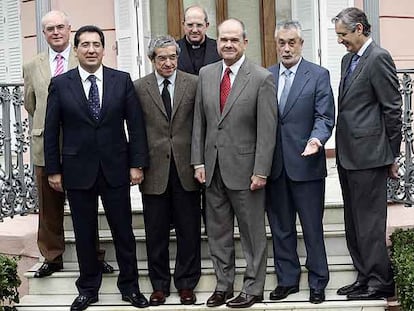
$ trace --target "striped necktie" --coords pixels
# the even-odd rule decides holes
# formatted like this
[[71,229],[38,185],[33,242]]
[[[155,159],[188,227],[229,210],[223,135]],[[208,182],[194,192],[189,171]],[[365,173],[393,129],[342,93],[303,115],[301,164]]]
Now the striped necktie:
[[54,74],[54,76],[57,76],[63,73],[64,71],[64,59],[62,55],[61,54],[57,54],[55,58],[56,60],[56,66]]

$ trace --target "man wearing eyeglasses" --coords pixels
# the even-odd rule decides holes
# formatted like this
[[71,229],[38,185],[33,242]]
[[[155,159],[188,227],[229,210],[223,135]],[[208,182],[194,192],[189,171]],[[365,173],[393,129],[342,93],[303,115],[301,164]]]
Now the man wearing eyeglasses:
[[182,39],[178,40],[177,42],[180,47],[181,51],[180,57],[178,61],[178,69],[189,73],[198,75],[200,68],[206,65],[220,60],[221,58],[217,51],[216,44],[216,40],[207,37],[206,33],[209,26],[208,15],[204,8],[197,5],[194,5],[187,8],[184,13],[184,20],[182,23],[185,35]]
[[[71,26],[67,15],[59,11],[49,11],[42,19],[43,34],[49,46],[48,51],[37,55],[29,62],[23,66],[24,84],[24,107],[33,118],[33,123],[31,133],[31,149],[38,193],[39,215],[38,240],[38,247],[45,260],[39,269],[35,272],[34,277],[39,278],[46,277],[63,268],[62,255],[65,249],[63,221],[65,196],[63,192],[54,191],[49,185],[44,169],[43,133],[49,82],[52,77],[59,75],[77,66],[78,62],[69,40],[71,31]],[[112,273],[115,269],[103,260],[105,252],[104,250],[96,250],[104,273]]]
[[197,77],[193,75],[177,70],[177,63],[180,57],[180,48],[174,39],[169,36],[160,36],[151,40],[147,54],[153,65],[154,72],[134,82],[136,92],[143,108],[149,147],[150,161],[149,167],[144,170],[145,178],[140,187],[142,194],[149,273],[153,291],[150,297],[150,305],[154,306],[164,304],[170,293],[171,274],[169,264],[169,248],[170,224],[173,224],[176,232],[177,249],[173,279],[180,297],[180,302],[185,305],[196,303],[196,297],[193,291],[199,280],[201,273],[200,244],[200,206],[199,185],[194,178],[194,172],[190,164],[191,150],[191,141],[194,105],[197,86]]

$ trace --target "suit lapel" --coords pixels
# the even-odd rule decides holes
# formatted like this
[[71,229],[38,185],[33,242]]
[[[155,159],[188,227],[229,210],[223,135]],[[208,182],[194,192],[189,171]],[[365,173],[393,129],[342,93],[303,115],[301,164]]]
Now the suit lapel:
[[39,66],[42,77],[43,77],[44,81],[48,81],[47,85],[48,85],[51,78],[51,71],[50,66],[48,53],[42,53],[40,56],[39,60],[40,62],[40,66]]
[[294,78],[287,100],[282,116],[282,118],[287,115],[292,108],[295,104],[304,87],[308,82],[311,77],[310,73],[307,67],[306,61],[303,58],[301,62],[299,65]]
[[250,78],[250,72],[247,59],[242,64],[233,83],[232,87],[223,111],[221,115],[220,122],[222,121],[229,112],[239,96],[243,90],[246,86]]
[[156,77],[154,72],[153,72],[150,79],[147,80],[147,91],[150,95],[153,100],[154,104],[158,107],[168,121],[168,116],[163,102],[160,94],[158,85]]
[[116,85],[117,82],[113,73],[108,70],[109,69],[104,66],[103,67],[103,88],[102,92],[101,109],[99,119],[98,121],[101,121],[105,115],[107,111],[110,104],[109,98],[112,98],[111,94],[113,93],[113,89]]
[[87,104],[87,98],[84,91],[83,86],[79,72],[77,68],[67,72],[67,76],[70,81],[69,81],[68,85],[72,94],[72,96],[74,103],[77,103],[80,109],[84,114],[87,119],[91,122],[93,122],[93,120],[89,112],[89,110]]
[[177,70],[174,93],[173,103],[171,121],[174,117],[182,101],[183,96],[187,85],[186,78],[182,75],[180,71]]

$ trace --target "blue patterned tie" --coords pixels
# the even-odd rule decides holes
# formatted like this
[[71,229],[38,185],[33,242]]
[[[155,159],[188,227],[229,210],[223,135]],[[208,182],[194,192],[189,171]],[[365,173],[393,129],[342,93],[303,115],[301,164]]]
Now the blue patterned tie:
[[356,67],[359,61],[360,56],[358,54],[354,54],[352,58],[344,79],[344,87],[346,88],[348,85],[350,81],[350,76],[351,78],[352,74]]
[[91,75],[87,78],[91,83],[88,100],[88,106],[92,115],[95,120],[99,120],[100,108],[99,91],[96,82],[96,77],[95,75]]
[[287,100],[290,91],[291,85],[291,81],[290,76],[292,73],[293,72],[288,69],[287,68],[284,72],[285,79],[284,88],[283,88],[279,102],[279,108],[280,114],[282,114],[284,110]]

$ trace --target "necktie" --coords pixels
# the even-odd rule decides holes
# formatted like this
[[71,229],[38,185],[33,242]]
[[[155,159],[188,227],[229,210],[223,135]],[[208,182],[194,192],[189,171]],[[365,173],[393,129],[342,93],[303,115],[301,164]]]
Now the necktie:
[[283,88],[279,102],[279,110],[281,114],[283,113],[287,100],[290,90],[292,81],[291,83],[290,75],[293,73],[288,69],[287,68],[284,72],[285,79],[284,88]]
[[224,108],[226,101],[231,90],[231,84],[230,77],[231,69],[228,67],[227,67],[224,73],[220,86],[220,112],[222,112]]
[[163,101],[169,121],[171,118],[172,111],[171,102],[171,98],[170,93],[168,89],[168,84],[169,86],[170,82],[167,78],[163,82],[164,86],[161,95]]
[[96,82],[96,77],[95,75],[91,75],[87,78],[91,83],[88,100],[88,106],[92,115],[95,120],[99,120],[100,108],[99,91]]
[[351,60],[351,62],[346,73],[346,75],[344,79],[344,86],[346,87],[348,84],[350,80],[350,78],[357,65],[359,61],[360,56],[358,54],[354,54]]
[[64,63],[63,65],[64,60],[63,56],[61,54],[57,54],[55,58],[56,60],[56,66],[54,74],[54,76],[57,76],[63,73],[64,69]]

